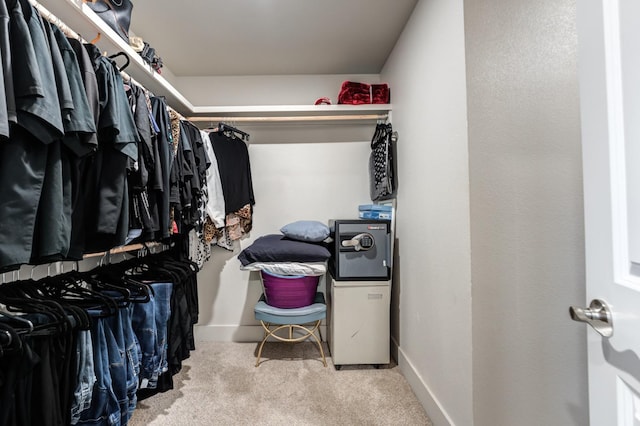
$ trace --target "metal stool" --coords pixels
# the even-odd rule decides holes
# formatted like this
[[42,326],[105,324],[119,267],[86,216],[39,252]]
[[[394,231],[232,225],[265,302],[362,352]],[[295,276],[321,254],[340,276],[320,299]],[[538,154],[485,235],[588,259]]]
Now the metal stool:
[[[263,294],[255,306],[254,310],[256,319],[260,321],[265,332],[264,337],[259,347],[255,366],[259,367],[261,355],[265,343],[270,336],[280,341],[287,342],[299,342],[305,340],[310,337],[314,339],[320,351],[325,368],[327,364],[322,345],[322,338],[320,328],[321,321],[326,318],[326,305],[323,293],[317,292],[312,304],[304,307],[287,309],[273,307],[267,304]],[[281,330],[289,330],[285,337],[275,334]],[[294,337],[293,333],[294,329],[305,333],[298,337]]]

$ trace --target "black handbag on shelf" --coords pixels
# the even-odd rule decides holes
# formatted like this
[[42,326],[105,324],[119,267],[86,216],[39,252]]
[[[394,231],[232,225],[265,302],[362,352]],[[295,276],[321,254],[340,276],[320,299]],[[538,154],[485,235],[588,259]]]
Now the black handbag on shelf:
[[91,9],[106,23],[124,40],[129,44],[129,31],[133,6],[131,0],[84,0]]

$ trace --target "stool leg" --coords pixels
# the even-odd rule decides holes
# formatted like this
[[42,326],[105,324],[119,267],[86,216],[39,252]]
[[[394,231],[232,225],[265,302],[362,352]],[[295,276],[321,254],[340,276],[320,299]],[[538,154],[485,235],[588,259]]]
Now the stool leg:
[[322,345],[321,335],[320,326],[320,320],[319,320],[316,326],[316,328],[320,337],[320,339],[314,334],[316,333],[311,333],[311,335],[315,340],[319,348],[319,350],[321,354],[324,367],[327,367],[327,364],[325,356]]
[[[318,346],[324,367],[327,367],[327,363],[322,344],[322,337],[320,329],[321,320],[316,321],[312,328],[308,328],[302,325],[294,324],[288,324],[279,326],[272,330],[268,327],[272,325],[261,320],[261,323],[265,332],[265,336],[260,344],[258,349],[257,358],[255,366],[258,367],[260,363],[261,355],[264,345],[269,337],[272,336],[278,340],[286,342],[297,342],[305,340],[312,336]],[[293,328],[299,328],[305,331],[306,335],[293,339]],[[288,339],[277,335],[276,333],[282,329],[288,329]],[[314,334],[317,329],[318,335]]]
[[258,367],[260,362],[261,354],[265,343],[270,334],[268,327],[268,322],[266,325],[262,320],[261,323],[264,329],[264,337],[259,347],[255,367]]

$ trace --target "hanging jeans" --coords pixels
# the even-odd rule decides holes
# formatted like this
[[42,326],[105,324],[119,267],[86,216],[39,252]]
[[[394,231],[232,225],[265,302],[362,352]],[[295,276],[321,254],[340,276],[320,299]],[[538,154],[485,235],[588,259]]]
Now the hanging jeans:
[[96,378],[92,396],[91,405],[89,409],[82,412],[78,425],[97,426],[113,426],[121,424],[121,418],[120,407],[112,386],[112,381],[110,371],[109,349],[107,337],[106,326],[106,322],[107,318],[100,318],[92,317],[92,324],[91,335],[94,346],[94,366]]
[[168,360],[167,356],[168,352],[168,324],[171,313],[170,305],[173,286],[173,283],[153,283],[151,286],[156,296],[156,325],[158,333],[157,346],[157,352],[159,355],[159,366],[158,375],[159,375],[168,371]]
[[136,406],[137,400],[136,393],[138,386],[139,358],[137,345],[131,323],[130,305],[125,307],[120,307],[117,314],[111,317],[107,318],[105,332],[107,343],[113,391],[118,401],[120,407],[121,425],[127,424]]
[[168,350],[168,336],[167,325],[171,314],[170,303],[173,283],[154,283],[150,284],[153,291],[150,302],[134,305],[132,319],[133,329],[139,341],[141,354],[140,389],[155,389],[159,375],[168,370],[167,354]]
[[123,326],[123,330],[125,341],[125,349],[128,367],[127,372],[127,396],[129,400],[129,407],[127,421],[130,419],[137,404],[137,392],[139,384],[140,367],[141,359],[140,346],[134,332],[132,323],[133,309],[133,304],[130,304],[129,306],[120,310],[121,319]]
[[143,389],[147,388],[149,383],[158,367],[158,357],[156,356],[157,338],[157,334],[155,318],[155,298],[152,292],[148,303],[132,304],[132,320],[133,330],[136,336],[139,346],[140,362],[139,376],[140,380],[140,388]]
[[93,343],[91,337],[91,333],[87,330],[78,331],[78,337],[76,343],[76,358],[77,378],[76,387],[74,391],[71,409],[71,425],[77,424],[80,418],[82,412],[89,409],[91,405],[93,390],[96,380],[93,356]]
[[140,389],[156,389],[159,375],[168,370],[167,354],[168,344],[168,338],[167,324],[171,315],[171,294],[173,287],[173,283],[152,283],[151,287],[153,290],[150,302],[134,304],[131,322],[140,346],[141,361],[140,370]]

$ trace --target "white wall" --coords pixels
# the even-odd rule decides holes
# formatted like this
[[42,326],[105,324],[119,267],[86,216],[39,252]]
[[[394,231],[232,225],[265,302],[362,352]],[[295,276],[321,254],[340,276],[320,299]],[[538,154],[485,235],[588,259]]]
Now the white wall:
[[471,192],[473,305],[473,377],[475,425],[587,425],[588,421],[586,341],[583,328],[569,320],[568,306],[585,301],[584,278],[582,182],[576,43],[576,0],[544,0],[532,2],[518,2],[510,0],[466,0],[465,4]]
[[394,336],[398,344],[399,365],[436,425],[452,424],[472,426],[471,284],[468,174],[463,5],[462,0],[423,0],[418,3],[403,33],[386,64],[380,77],[391,84],[394,129],[399,132],[398,153],[399,184],[396,231],[397,238],[393,296]]
[[333,104],[337,104],[337,98],[343,81],[348,80],[372,83],[379,82],[379,75],[358,74],[356,75],[285,75],[249,76],[193,77],[177,77],[175,83],[180,92],[196,106],[225,105],[313,105],[318,98],[328,97]]
[[[575,46],[575,0],[527,2],[472,0],[460,0],[421,0],[379,78],[391,84],[394,128],[401,134],[398,144],[399,178],[396,255],[392,307],[392,330],[400,366],[436,425],[586,425],[588,413],[584,329],[568,321],[567,306],[584,301],[584,274],[580,153]],[[321,220],[348,215],[368,199],[366,174],[350,174],[357,162],[365,169],[371,128],[295,128],[252,128],[258,140],[250,146],[258,204],[252,238],[276,230],[285,222],[307,216]],[[253,276],[239,271],[235,254],[219,249],[200,275],[201,319],[200,336],[219,339],[254,340],[252,305],[260,290]],[[202,105],[311,103],[319,96],[335,96],[343,76],[269,76],[181,80],[179,89]],[[317,198],[300,203],[294,191],[312,185]],[[352,76],[362,82],[377,76]],[[296,205],[295,211],[283,210],[282,205]]]
[[[253,309],[261,291],[258,273],[241,272],[237,254],[257,237],[270,233],[278,233],[283,225],[296,220],[317,220],[327,223],[329,219],[357,218],[359,204],[370,203],[368,172],[369,144],[375,128],[375,122],[362,123],[288,124],[284,123],[258,124],[253,125],[238,123],[237,126],[251,134],[249,149],[255,198],[253,229],[248,239],[242,241],[240,248],[234,252],[215,248],[211,259],[199,274],[200,321],[196,331],[199,338],[213,340],[258,341],[263,332],[254,318]],[[349,79],[371,82],[378,82],[378,76],[270,76],[195,78],[181,78],[179,89],[197,105],[241,105],[280,104],[312,104],[317,97],[332,96],[334,103],[342,81]]]
[[[296,144],[252,144],[249,149],[256,202],[254,213],[254,225],[250,239],[242,240],[242,249],[262,234],[279,233],[280,227],[295,220],[318,220],[325,223],[332,218],[356,218],[358,204],[369,202],[366,170],[369,147],[368,142],[356,142]],[[213,259],[205,265],[199,276],[200,320],[199,337],[215,340],[255,341],[262,333],[256,329],[252,310],[261,292],[258,274],[239,271],[240,264],[236,257],[239,251],[232,253],[217,247],[213,254]]]
[[[399,340],[400,364],[436,425],[588,425],[585,333],[568,320],[567,306],[584,300],[584,276],[580,142],[576,66],[575,1],[569,0],[559,2],[465,1],[462,14],[462,1],[421,0],[380,77],[390,82],[394,96],[393,126],[400,132],[399,155],[400,183],[397,223],[398,257],[394,294],[398,308],[393,332]],[[471,235],[471,275],[469,271],[469,235]],[[465,116],[468,108],[468,154]]]

